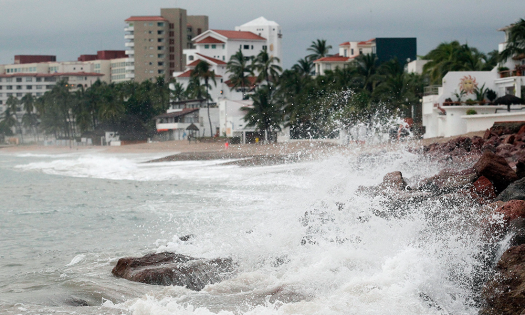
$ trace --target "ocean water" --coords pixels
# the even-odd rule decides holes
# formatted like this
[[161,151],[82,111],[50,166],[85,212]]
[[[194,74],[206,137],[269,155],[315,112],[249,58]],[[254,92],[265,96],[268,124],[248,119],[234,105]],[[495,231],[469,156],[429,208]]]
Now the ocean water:
[[[221,164],[225,161],[196,161],[147,164],[143,162],[163,155],[113,154],[76,152],[61,155],[23,154],[0,154],[0,314],[391,314],[477,314],[475,301],[479,294],[474,288],[482,261],[480,251],[484,245],[476,225],[478,209],[457,205],[426,204],[402,214],[392,214],[382,208],[381,197],[373,198],[356,194],[359,185],[377,185],[388,171],[401,170],[405,177],[430,176],[439,171],[437,166],[403,150],[366,156],[329,152],[322,160],[261,167],[242,167]],[[232,278],[206,287],[198,293],[181,287],[165,287],[141,284],[113,277],[110,272],[119,258],[167,250],[202,258],[231,257],[239,267]],[[179,236],[194,235],[188,242],[179,241]]]

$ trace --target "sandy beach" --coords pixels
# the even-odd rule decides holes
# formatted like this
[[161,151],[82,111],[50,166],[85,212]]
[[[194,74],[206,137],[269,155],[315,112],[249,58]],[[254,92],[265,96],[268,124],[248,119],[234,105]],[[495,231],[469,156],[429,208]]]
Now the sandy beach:
[[[188,141],[171,141],[136,144],[121,146],[92,146],[78,147],[31,145],[0,146],[0,154],[34,153],[47,154],[61,154],[74,152],[118,154],[141,154],[158,153],[166,156],[149,162],[183,161],[196,160],[240,159],[230,163],[243,166],[276,164],[296,161],[314,159],[337,152],[343,154],[370,153],[386,150],[393,150],[401,146],[417,147],[427,145],[434,142],[442,143],[456,137],[414,140],[398,143],[386,143],[371,145],[364,143],[351,143],[347,145],[339,145],[336,141],[318,140],[308,140],[269,144],[239,144],[226,146],[224,142],[201,143],[188,143]],[[482,136],[484,132],[474,132],[464,135],[469,137],[476,136]]]

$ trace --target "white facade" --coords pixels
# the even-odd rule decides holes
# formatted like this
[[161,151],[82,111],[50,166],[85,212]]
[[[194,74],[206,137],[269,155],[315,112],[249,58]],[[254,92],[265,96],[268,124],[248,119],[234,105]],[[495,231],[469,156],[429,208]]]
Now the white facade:
[[[479,131],[487,129],[487,125],[491,125],[496,121],[513,121],[525,118],[525,112],[512,111],[511,113],[506,112],[507,106],[479,105],[468,106],[464,102],[467,100],[475,100],[474,89],[483,87],[494,90],[499,97],[509,94],[514,94],[520,98],[521,86],[525,86],[525,82],[523,77],[519,77],[499,78],[499,74],[494,70],[489,71],[449,72],[442,80],[443,84],[438,90],[438,94],[425,96],[423,99],[423,124],[426,128],[425,138],[454,136],[473,131]],[[456,95],[462,90],[467,92],[459,101]],[[475,110],[478,114],[472,115],[466,114],[469,109]],[[450,104],[445,100],[450,99],[454,102],[463,102],[459,104]]]
[[260,17],[256,19],[235,28],[236,31],[244,31],[251,32],[266,39],[266,44],[267,50],[271,57],[276,57],[280,59],[279,65],[282,65],[282,31],[280,25],[273,21],[269,21],[263,17]]
[[422,74],[424,65],[429,62],[429,60],[425,60],[417,59],[418,60],[414,60],[406,64],[406,71],[407,73],[411,73]]
[[240,100],[236,101],[230,100],[222,100],[218,103],[220,114],[220,134],[229,137],[240,136],[243,132],[248,131],[254,132],[256,130],[252,127],[246,127],[246,123],[243,118],[247,113],[241,109],[244,108],[253,106],[253,101],[249,100]]

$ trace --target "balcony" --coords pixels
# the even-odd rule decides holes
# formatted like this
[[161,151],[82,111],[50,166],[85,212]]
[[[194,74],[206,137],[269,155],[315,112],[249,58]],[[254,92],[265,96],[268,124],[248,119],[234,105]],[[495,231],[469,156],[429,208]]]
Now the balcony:
[[163,130],[180,129],[184,129],[184,130],[192,123],[158,123],[156,124],[157,130]]
[[125,35],[124,38],[128,40],[130,39],[134,39],[134,35],[132,34],[130,35]]
[[124,30],[126,32],[130,32],[134,31],[134,27],[132,25],[131,27],[129,26],[127,27],[125,27]]
[[131,66],[125,66],[125,70],[126,72],[130,71],[134,71],[135,68],[134,65],[129,65]]
[[438,95],[439,93],[439,88],[442,86],[438,85],[432,85],[424,87],[424,96],[434,95]]
[[126,62],[134,62],[134,57],[128,57],[126,60]]
[[125,45],[127,47],[134,47],[134,42],[126,42]]
[[126,73],[125,76],[126,79],[133,79],[135,78],[135,74],[133,73]]
[[125,50],[125,54],[128,55],[134,55],[135,54],[134,50]]

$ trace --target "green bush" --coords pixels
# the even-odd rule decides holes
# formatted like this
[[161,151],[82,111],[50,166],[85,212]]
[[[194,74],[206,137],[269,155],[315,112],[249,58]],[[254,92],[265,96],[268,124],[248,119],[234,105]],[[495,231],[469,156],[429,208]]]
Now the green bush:
[[470,109],[466,111],[466,115],[476,115],[477,113],[477,111],[473,109]]

